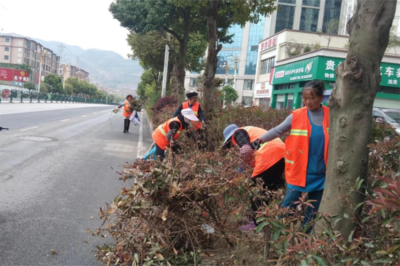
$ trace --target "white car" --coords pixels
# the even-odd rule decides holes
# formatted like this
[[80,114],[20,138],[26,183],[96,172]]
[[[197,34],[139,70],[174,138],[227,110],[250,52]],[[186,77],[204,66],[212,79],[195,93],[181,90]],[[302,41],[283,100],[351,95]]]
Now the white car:
[[381,120],[383,122],[390,124],[395,130],[399,135],[400,133],[400,110],[398,109],[390,109],[378,108],[374,108],[373,111],[373,118],[377,120]]

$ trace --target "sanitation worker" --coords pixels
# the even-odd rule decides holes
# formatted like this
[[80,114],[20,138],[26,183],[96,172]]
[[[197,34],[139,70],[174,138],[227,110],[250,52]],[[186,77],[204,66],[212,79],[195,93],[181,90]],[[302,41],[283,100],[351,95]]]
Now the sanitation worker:
[[177,153],[180,149],[180,146],[176,144],[171,144],[173,141],[178,139],[182,133],[182,131],[187,129],[193,122],[199,121],[191,109],[184,109],[178,116],[171,119],[159,126],[157,128],[153,133],[152,137],[156,145],[156,157],[163,160],[165,156],[165,152],[166,148],[171,147],[173,152]]
[[[276,138],[258,147],[259,139],[264,134],[268,132],[261,128],[249,126],[239,128],[236,124],[231,124],[225,128],[224,133],[225,140],[223,148],[227,148],[233,145],[239,146],[240,150],[240,166],[239,171],[249,166],[253,167],[253,172],[251,176],[252,181],[256,186],[258,178],[263,181],[263,188],[271,191],[276,190],[285,186],[285,181],[282,175],[284,171],[285,165],[284,161],[285,145],[280,138]],[[261,198],[251,198],[251,207],[253,211],[253,221],[249,224],[239,227],[240,230],[245,231],[254,230],[256,227],[256,210],[265,203]],[[266,203],[268,205],[268,199]]]
[[200,121],[194,122],[194,128],[195,130],[203,128],[203,124],[205,124],[204,119],[204,115],[200,105],[197,101],[198,97],[198,93],[194,91],[189,91],[185,94],[188,100],[182,103],[176,110],[173,115],[173,117],[174,117],[178,116],[181,112],[182,110],[187,109],[191,109],[194,113],[194,114],[198,119]]
[[[306,83],[302,92],[302,100],[305,106],[292,112],[281,124],[262,135],[260,139],[260,143],[266,143],[282,135],[286,132],[290,131],[290,136],[286,139],[285,170],[285,174],[287,185],[287,193],[281,206],[291,208],[295,208],[295,203],[303,193],[308,193],[308,199],[314,201],[310,203],[314,206],[312,207],[307,207],[303,226],[312,221],[315,217],[320,205],[324,189],[328,156],[328,150],[329,138],[328,134],[329,122],[329,108],[321,104],[324,98],[324,83],[320,81],[311,81]],[[311,226],[307,228],[307,233],[311,232],[312,228]]]
[[119,108],[124,107],[123,109],[124,123],[124,129],[123,133],[128,133],[129,131],[130,124],[130,120],[129,119],[132,114],[132,112],[130,109],[130,102],[132,101],[133,97],[132,95],[128,95],[127,97],[126,95],[126,100],[124,104],[125,105],[121,105],[117,107]]

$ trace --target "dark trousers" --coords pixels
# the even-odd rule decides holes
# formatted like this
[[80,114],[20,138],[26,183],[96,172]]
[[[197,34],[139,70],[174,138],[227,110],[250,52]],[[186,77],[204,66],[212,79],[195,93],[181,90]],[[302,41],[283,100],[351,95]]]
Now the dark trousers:
[[[165,150],[162,150],[156,143],[156,158],[158,158],[162,161],[164,160],[165,156]],[[174,153],[179,154],[179,153],[181,149],[182,148],[178,145],[176,144],[170,149],[172,149],[172,153]]]
[[[257,184],[257,179],[262,179],[263,183],[263,188],[269,190],[277,190],[285,186],[285,180],[283,179],[283,175],[285,167],[285,163],[284,159],[282,159],[259,175],[255,177],[251,178],[255,185]],[[256,212],[260,206],[267,205],[272,201],[271,197],[267,196],[264,199],[251,197],[251,207],[253,211],[253,220],[256,225]]]
[[130,121],[128,118],[125,118],[124,121],[124,133],[125,131],[128,132],[129,131]]
[[[303,227],[310,222],[315,218],[319,208],[323,194],[323,190],[318,191],[308,192],[308,197],[307,195],[308,200],[312,200],[314,202],[309,202],[312,204],[313,208],[307,206],[306,212],[303,224]],[[294,202],[300,201],[299,200],[303,192],[287,189],[286,195],[282,204],[282,208],[283,207],[297,208]],[[306,233],[309,234],[312,230],[312,226],[311,226],[307,229]]]

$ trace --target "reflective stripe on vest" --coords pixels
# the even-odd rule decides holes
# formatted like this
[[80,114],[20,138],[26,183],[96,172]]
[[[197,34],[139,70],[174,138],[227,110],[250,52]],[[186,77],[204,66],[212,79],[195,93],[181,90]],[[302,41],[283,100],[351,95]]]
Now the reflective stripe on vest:
[[[307,108],[306,107],[293,111],[292,114],[293,115],[291,129],[289,137],[285,140],[286,148],[285,160],[286,164],[285,169],[285,175],[287,183],[293,185],[302,187],[306,186],[309,146],[309,138],[311,134],[311,126],[307,112]],[[324,116],[323,123],[323,129],[325,137],[324,152],[324,158],[325,164],[327,164],[328,156],[329,134],[328,136],[329,122],[329,108],[324,106],[323,107]]]
[[[198,111],[200,104],[197,102],[193,104],[192,108],[191,108],[193,112],[196,116],[197,118],[198,114]],[[189,102],[187,101],[183,103],[182,104],[182,109],[186,109],[190,108],[189,106]]]
[[174,121],[179,122],[180,126],[180,129],[176,132],[175,133],[173,137],[175,140],[179,138],[183,128],[181,123],[179,119],[176,117],[174,118],[169,120],[165,122],[161,125],[157,127],[157,129],[153,132],[152,137],[154,141],[157,145],[159,147],[163,150],[170,146],[170,142],[168,141],[166,137],[169,131],[169,124]]

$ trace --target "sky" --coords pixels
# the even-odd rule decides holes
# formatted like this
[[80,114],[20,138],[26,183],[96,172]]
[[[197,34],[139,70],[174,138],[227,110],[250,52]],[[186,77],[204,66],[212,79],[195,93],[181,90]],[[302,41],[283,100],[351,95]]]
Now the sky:
[[131,51],[126,41],[128,30],[120,26],[118,21],[114,19],[108,9],[113,0],[0,0],[0,32],[5,33],[14,33],[29,37],[41,39],[47,41],[59,41],[71,45],[76,45],[85,49],[96,48],[96,49],[113,51],[121,55],[125,58]]

